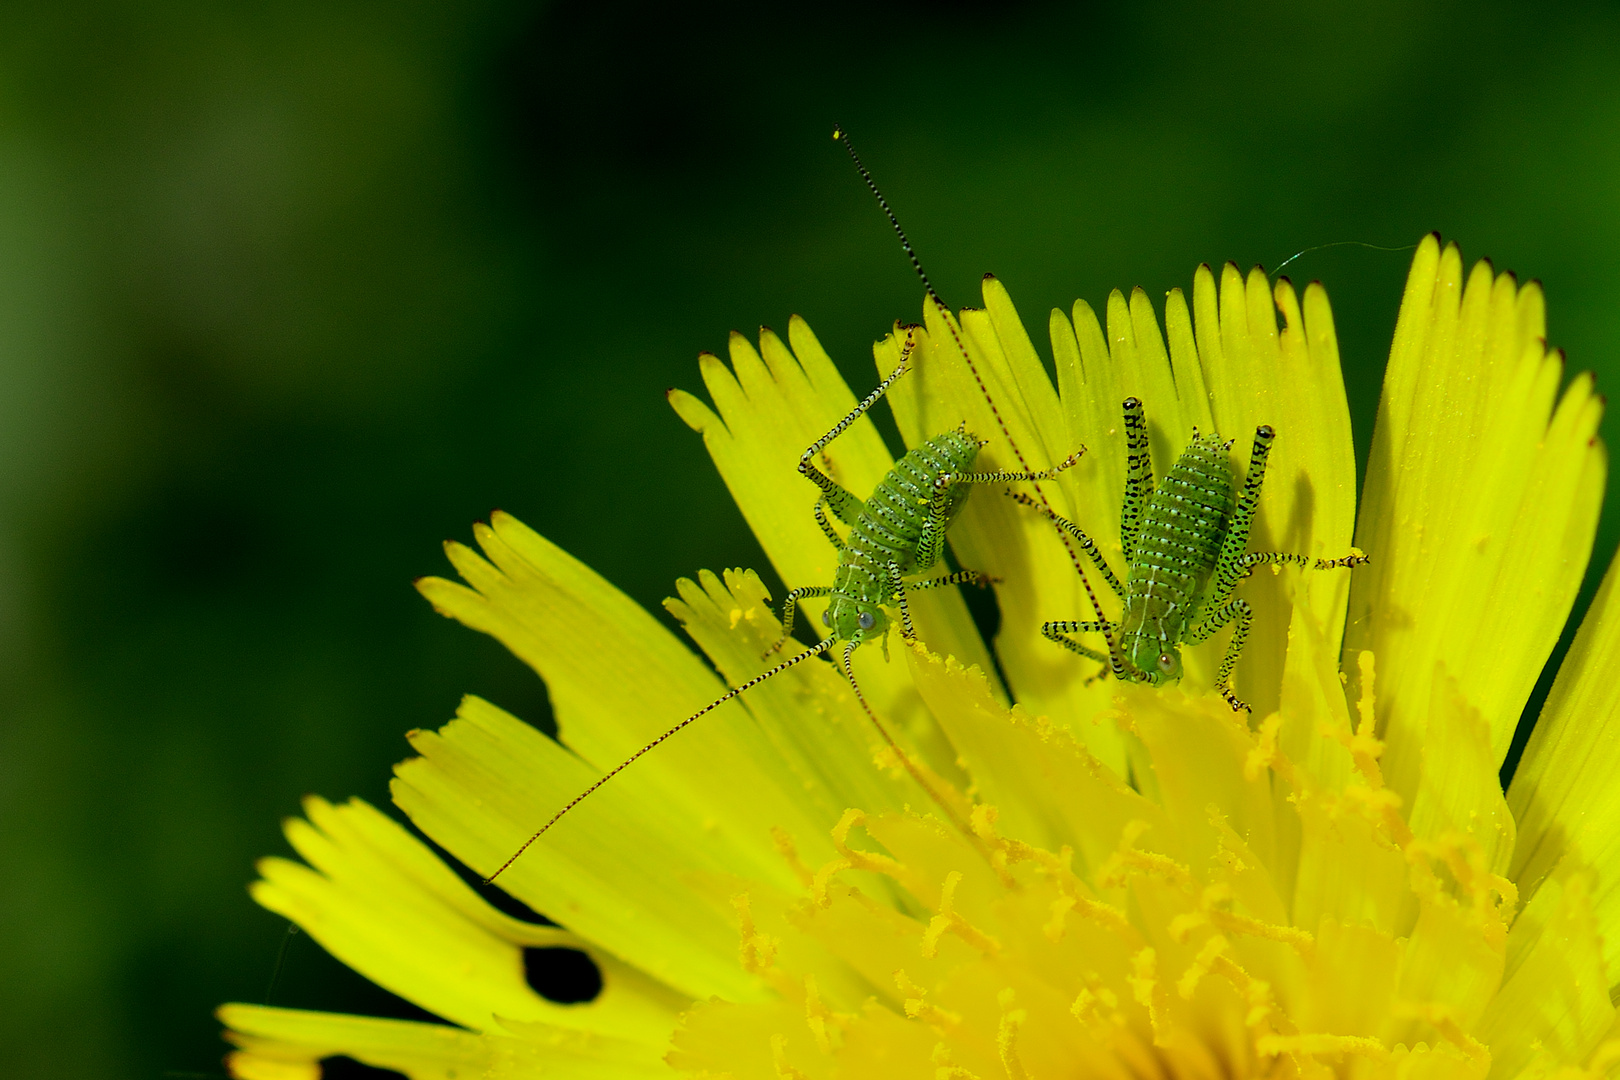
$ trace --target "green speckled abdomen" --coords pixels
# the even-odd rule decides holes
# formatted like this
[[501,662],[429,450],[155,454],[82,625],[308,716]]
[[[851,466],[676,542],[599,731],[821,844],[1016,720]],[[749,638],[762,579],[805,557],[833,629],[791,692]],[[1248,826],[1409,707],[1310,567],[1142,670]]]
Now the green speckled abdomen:
[[[963,428],[934,436],[901,457],[865,501],[862,512],[853,519],[835,575],[826,621],[830,627],[858,640],[881,635],[887,623],[879,605],[889,602],[893,592],[890,565],[896,566],[903,575],[927,569],[937,562],[941,552],[923,550],[930,504],[941,476],[961,474],[970,469],[982,444]],[[947,525],[957,515],[972,489],[964,483],[951,487],[945,521]],[[860,611],[869,612],[874,625],[864,628],[858,623]]]
[[1214,434],[1194,437],[1145,502],[1135,543],[1135,556],[1129,565],[1124,608],[1119,631],[1119,645],[1126,658],[1155,685],[1181,677],[1180,657],[1176,647],[1199,614],[1206,585],[1215,566],[1234,506],[1232,476],[1227,454],[1229,443]]

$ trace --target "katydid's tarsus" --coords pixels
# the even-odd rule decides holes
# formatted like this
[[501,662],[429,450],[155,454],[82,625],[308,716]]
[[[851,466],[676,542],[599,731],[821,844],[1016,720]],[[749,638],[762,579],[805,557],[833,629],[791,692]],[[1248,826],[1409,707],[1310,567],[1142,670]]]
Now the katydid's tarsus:
[[[864,711],[913,778],[950,814],[949,807],[900,748],[862,694],[851,667],[854,650],[866,641],[885,641],[890,621],[884,607],[897,605],[905,638],[915,638],[906,593],[965,582],[988,584],[987,576],[969,569],[913,582],[905,578],[934,568],[943,556],[946,531],[968,497],[970,484],[1050,480],[1080,459],[1083,448],[1054,467],[1035,472],[970,472],[982,442],[963,428],[937,435],[905,454],[876,485],[869,499],[860,500],[815,466],[823,449],[864,415],[908,369],[915,342],[915,328],[907,331],[899,365],[880,385],[801,455],[798,471],[822,490],[814,514],[839,555],[832,585],[796,587],[786,595],[783,607],[783,635],[766,655],[776,652],[790,639],[796,605],[805,598],[829,598],[824,618],[828,630],[823,640],[735,687],[639,749],[568,802],[486,880],[492,881],[579,803],[642,756],[717,707],[786,670],[843,642],[841,667]],[[824,504],[849,530],[841,539],[820,510]]]
[[[1051,621],[1042,624],[1042,634],[1084,657],[1106,664],[1119,680],[1157,686],[1180,679],[1183,670],[1179,646],[1200,644],[1229,623],[1236,625],[1216,674],[1215,688],[1235,711],[1249,710],[1230,688],[1230,677],[1252,624],[1253,612],[1248,600],[1232,597],[1238,583],[1260,565],[1293,565],[1317,571],[1366,564],[1368,557],[1354,548],[1349,555],[1332,560],[1282,552],[1246,552],[1276,431],[1266,424],[1257,427],[1242,490],[1236,492],[1228,454],[1232,443],[1214,434],[1194,436],[1158,485],[1154,482],[1143,403],[1133,396],[1123,403],[1128,469],[1119,535],[1127,567],[1123,586],[1086,532],[1023,494],[1011,497],[1037,510],[1080,544],[1124,606],[1119,620]],[[1084,646],[1068,635],[1102,633],[1107,646],[1106,655]]]

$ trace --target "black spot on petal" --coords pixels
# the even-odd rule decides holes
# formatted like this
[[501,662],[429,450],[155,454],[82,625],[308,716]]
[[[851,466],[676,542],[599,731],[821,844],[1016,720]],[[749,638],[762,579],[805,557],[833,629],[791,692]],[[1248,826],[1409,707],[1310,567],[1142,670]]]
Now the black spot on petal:
[[592,1001],[601,993],[603,982],[600,970],[585,952],[571,948],[545,947],[524,949],[524,965],[526,979],[531,988],[548,1000],[560,1004],[574,1004]]
[[404,1080],[404,1074],[394,1070],[375,1067],[361,1063],[350,1057],[326,1057],[320,1061],[322,1080],[387,1080],[387,1078],[398,1078]]

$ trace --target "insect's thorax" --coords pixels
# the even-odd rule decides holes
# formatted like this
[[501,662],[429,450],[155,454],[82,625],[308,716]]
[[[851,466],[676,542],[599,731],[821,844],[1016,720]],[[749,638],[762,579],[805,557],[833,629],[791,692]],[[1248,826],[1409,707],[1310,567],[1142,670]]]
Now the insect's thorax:
[[1225,439],[1211,435],[1195,437],[1152,491],[1144,506],[1128,574],[1119,645],[1126,659],[1149,683],[1157,684],[1179,678],[1181,667],[1176,647],[1197,615],[1234,507],[1233,483]]
[[[934,436],[905,454],[877,485],[848,534],[833,581],[833,594],[827,613],[832,628],[843,640],[862,640],[842,632],[846,622],[853,626],[859,612],[889,601],[891,588],[889,564],[896,564],[903,575],[919,567],[919,545],[939,477],[970,470],[981,443],[963,428]],[[956,516],[971,490],[968,485],[958,485],[950,491],[946,514],[947,525]],[[873,612],[878,624],[862,636],[869,640],[885,627],[881,612]]]

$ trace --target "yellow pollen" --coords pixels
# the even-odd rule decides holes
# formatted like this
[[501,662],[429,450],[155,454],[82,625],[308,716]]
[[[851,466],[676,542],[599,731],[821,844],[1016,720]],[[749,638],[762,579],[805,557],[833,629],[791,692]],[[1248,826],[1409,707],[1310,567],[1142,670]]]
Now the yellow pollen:
[[1211,925],[1226,932],[1267,939],[1290,945],[1304,958],[1308,959],[1314,946],[1314,936],[1307,931],[1295,927],[1268,923],[1246,916],[1214,908],[1206,910]]
[[1164,1010],[1162,999],[1164,995],[1163,988],[1159,986],[1156,971],[1156,954],[1153,948],[1145,947],[1132,956],[1132,975],[1127,976],[1127,981],[1132,988],[1134,999],[1148,1011],[1150,1023],[1153,1030],[1155,1045],[1162,1045],[1162,1038],[1166,1034]]
[[831,834],[835,848],[848,863],[848,868],[869,871],[900,879],[904,873],[905,868],[895,860],[887,856],[857,850],[847,846],[848,832],[857,825],[864,824],[866,820],[866,812],[851,808],[846,810]]
[[922,955],[926,958],[932,958],[937,955],[939,943],[946,932],[954,933],[969,945],[992,957],[1000,954],[1000,943],[973,926],[962,916],[954,910],[954,892],[964,877],[960,871],[952,871],[947,874],[941,889],[939,912],[931,921],[921,943]]
[[820,999],[819,990],[814,975],[805,975],[805,996],[807,1024],[822,1054],[831,1054],[836,1047],[839,1030],[837,1018]]
[[998,1053],[1009,1080],[1028,1080],[1028,1075],[1017,1054],[1017,1040],[1020,1027],[1028,1017],[1024,1009],[1011,1008],[1013,997],[1012,990],[1004,990],[1001,994],[1002,1013],[998,1029],[997,1042]]
[[787,1039],[785,1035],[775,1034],[771,1038],[773,1064],[777,1077],[781,1080],[809,1080],[806,1074],[786,1062],[786,1051]]
[[1191,1000],[1202,978],[1210,972],[1215,962],[1225,951],[1229,944],[1226,938],[1218,934],[1214,934],[1208,939],[1196,958],[1177,982],[1177,992],[1183,1000]]
[[1078,897],[1070,895],[1064,895],[1052,901],[1049,906],[1051,917],[1043,927],[1043,932],[1048,939],[1054,942],[1060,941],[1065,936],[1067,915],[1075,906]]
[[1356,813],[1373,825],[1382,839],[1393,847],[1402,850],[1407,850],[1412,842],[1412,834],[1400,811],[1402,800],[1398,794],[1381,786],[1373,787],[1370,783],[1366,786],[1353,784],[1346,786],[1337,804]]
[[778,944],[777,940],[758,932],[752,917],[750,896],[747,892],[733,895],[731,903],[739,918],[739,961],[744,970],[752,974],[762,976],[769,974],[773,968]]
[[1490,1053],[1487,1047],[1465,1031],[1451,1006],[1436,1002],[1412,1003],[1397,1003],[1395,1010],[1397,1015],[1415,1017],[1433,1026],[1441,1036],[1477,1061],[1486,1062],[1490,1061]]
[[851,867],[850,859],[842,858],[835,858],[818,869],[814,875],[810,888],[812,902],[824,909],[828,908],[831,902],[828,893],[828,886],[836,874]]
[[1269,1020],[1277,1014],[1287,1028],[1293,1027],[1284,1017],[1280,1017],[1268,983],[1263,980],[1255,979],[1226,954],[1215,956],[1212,962],[1212,970],[1226,979],[1244,994],[1248,1008],[1245,1018],[1245,1026],[1260,1037],[1268,1033],[1271,1026]]
[[960,1025],[962,1021],[961,1016],[924,1001],[927,990],[918,985],[901,969],[893,973],[897,987],[904,996],[903,1004],[908,1018],[921,1020],[933,1027],[937,1034],[943,1036]]
[[1244,860],[1243,855],[1247,848],[1245,841],[1231,827],[1224,812],[1213,803],[1206,807],[1206,817],[1212,827],[1217,830],[1219,845],[1214,855],[1215,860],[1231,876],[1251,868]]
[[993,805],[981,804],[974,807],[970,816],[970,827],[977,838],[984,842],[988,850],[991,865],[1006,888],[1016,888],[1017,883],[1007,869],[1009,865],[1026,861],[1042,861],[1040,857],[1053,858],[1050,854],[1021,841],[1000,837],[994,827],[1000,813]]
[[1100,974],[1094,970],[1081,973],[1085,984],[1070,1007],[1071,1014],[1090,1030],[1097,1041],[1106,1043],[1114,1034],[1126,1027],[1127,1019],[1119,1009],[1119,996],[1106,986]]
[[1099,868],[1097,876],[1099,884],[1104,888],[1123,888],[1134,873],[1143,873],[1167,883],[1191,890],[1193,878],[1189,868],[1160,853],[1139,851],[1134,848],[1135,841],[1152,827],[1146,822],[1138,819],[1130,821],[1123,829],[1119,849],[1105,860]]
[[1388,1050],[1379,1039],[1362,1036],[1347,1036],[1322,1033],[1310,1033],[1294,1035],[1268,1035],[1257,1040],[1257,1050],[1263,1056],[1273,1056],[1287,1053],[1313,1056],[1350,1054],[1380,1060],[1387,1058]]
[[1281,713],[1273,713],[1263,721],[1257,733],[1256,743],[1246,756],[1244,768],[1245,779],[1251,783],[1257,780],[1263,771],[1269,768],[1275,768],[1280,757],[1277,739],[1281,724]]
[[815,878],[813,872],[803,863],[798,854],[796,846],[790,835],[781,826],[772,826],[771,835],[775,846],[803,887],[807,889],[811,888]]
[[935,1080],[982,1080],[978,1075],[964,1068],[952,1064],[948,1047],[943,1042],[935,1045],[930,1061],[936,1066]]

